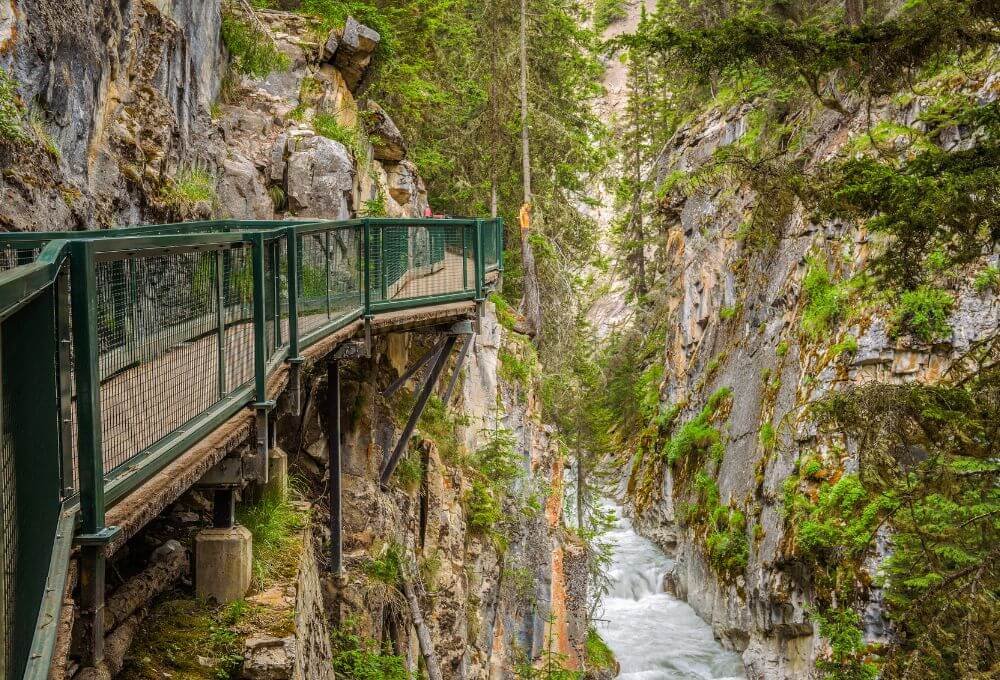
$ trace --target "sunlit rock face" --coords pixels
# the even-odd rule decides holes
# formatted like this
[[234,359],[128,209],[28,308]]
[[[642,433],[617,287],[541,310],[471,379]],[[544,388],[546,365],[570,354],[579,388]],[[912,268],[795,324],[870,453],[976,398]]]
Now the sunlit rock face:
[[[652,502],[630,507],[638,530],[669,552],[676,561],[672,577],[677,590],[713,628],[718,638],[743,655],[749,678],[775,680],[811,677],[817,656],[828,650],[807,614],[813,599],[805,573],[789,562],[781,489],[802,451],[828,451],[805,412],[805,405],[826,393],[877,380],[896,384],[939,379],[951,361],[1000,325],[1000,305],[993,291],[975,291],[968,276],[952,285],[951,335],[932,344],[891,332],[891,311],[876,306],[830,328],[823,338],[810,338],[802,332],[803,283],[808,257],[820,257],[839,281],[862,271],[873,246],[866,231],[835,221],[815,221],[800,204],[793,205],[776,246],[759,253],[736,236],[759,199],[748,186],[719,181],[686,195],[671,191],[660,202],[668,231],[651,261],[664,272],[665,289],[656,292],[669,302],[661,397],[663,405],[683,404],[680,421],[693,417],[715,389],[731,387],[732,399],[723,433],[727,451],[718,466],[716,478],[723,506],[730,503],[746,511],[749,526],[761,527],[751,539],[748,567],[736,580],[721,579],[705,557],[702,539],[678,521],[678,508],[692,500],[668,467],[655,487]],[[704,166],[716,150],[739,141],[748,132],[752,105],[740,105],[727,110],[711,110],[680,129],[658,160],[659,180]],[[824,109],[815,117],[803,147],[807,167],[822,162],[844,149],[850,139],[882,121],[913,122],[927,101],[918,97],[901,106],[888,99],[874,103],[870,122],[864,109],[846,117]],[[887,634],[878,587],[871,587],[863,619],[868,640],[882,641]],[[972,76],[959,86],[986,101],[996,98],[996,74],[979,80]],[[970,131],[954,127],[943,138],[958,149],[973,142]],[[778,439],[770,451],[761,444],[761,427],[772,423]],[[849,471],[857,468],[856,451],[848,451],[839,464]],[[851,335],[857,348],[837,353],[830,349]],[[997,264],[996,253],[984,256],[982,264]]]
[[[405,160],[406,144],[388,113],[379,107],[373,146],[368,135],[355,132],[359,119],[355,95],[371,75],[379,34],[352,19],[343,30],[323,39],[313,21],[302,14],[270,10],[259,15],[287,64],[264,77],[236,76],[223,83],[229,57],[221,38],[221,3],[188,0],[124,3],[40,0],[28,3],[0,2],[0,66],[16,80],[20,102],[37,122],[26,128],[29,142],[0,149],[0,226],[12,230],[84,229],[198,218],[266,219],[287,217],[352,218],[375,201],[391,216],[423,215],[428,201],[418,169]],[[207,173],[215,199],[195,205],[178,204],[167,199],[172,183],[193,171]],[[357,139],[350,149],[344,147],[345,136]]]

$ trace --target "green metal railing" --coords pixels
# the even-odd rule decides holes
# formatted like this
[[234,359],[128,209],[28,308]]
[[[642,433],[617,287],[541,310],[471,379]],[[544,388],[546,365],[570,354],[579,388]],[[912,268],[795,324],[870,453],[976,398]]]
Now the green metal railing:
[[97,232],[0,234],[0,673],[0,680],[45,677],[50,663],[71,541],[96,542],[105,531],[105,512],[242,408],[267,406],[267,376],[286,361],[298,363],[303,349],[355,321],[403,309],[483,298],[495,275],[502,271],[503,227],[499,220],[367,219],[337,222],[267,222],[221,221],[135,227]]

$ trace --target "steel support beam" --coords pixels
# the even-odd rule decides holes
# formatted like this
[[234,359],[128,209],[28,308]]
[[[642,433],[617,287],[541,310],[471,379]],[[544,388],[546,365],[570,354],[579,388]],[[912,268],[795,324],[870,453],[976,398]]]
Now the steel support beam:
[[387,488],[388,482],[408,444],[410,438],[449,356],[457,340],[457,335],[449,335],[444,339],[444,344],[438,354],[436,359],[419,395],[418,400],[390,457],[385,463],[380,474],[380,484],[383,489]]
[[342,570],[342,526],[341,461],[340,378],[340,359],[333,359],[328,364],[328,378],[327,399],[328,411],[329,491],[329,517],[331,536],[330,570],[338,576]]
[[450,402],[452,396],[462,369],[471,347],[475,341],[475,334],[469,334],[466,338],[458,356],[447,388],[442,400],[445,406]]
[[416,361],[400,376],[389,385],[383,393],[383,397],[390,398],[417,373],[420,369],[434,358],[440,351],[444,344],[445,339],[443,338],[438,341]]

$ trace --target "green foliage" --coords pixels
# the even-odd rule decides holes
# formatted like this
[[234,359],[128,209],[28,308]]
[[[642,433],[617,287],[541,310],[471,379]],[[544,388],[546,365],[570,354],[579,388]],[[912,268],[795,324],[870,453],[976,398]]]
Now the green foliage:
[[368,577],[378,582],[391,587],[397,586],[402,576],[402,548],[394,543],[390,543],[385,545],[380,554],[369,558],[363,563],[362,570]]
[[728,404],[732,393],[731,388],[724,387],[715,391],[709,398],[706,404],[695,417],[679,426],[663,447],[662,454],[667,462],[672,465],[682,460],[696,460],[699,455],[707,453],[720,460],[725,451],[720,432],[712,423],[721,413]]
[[656,361],[640,373],[636,386],[636,392],[639,398],[639,411],[646,420],[654,418],[660,411],[660,393],[664,370],[664,364]]
[[789,350],[789,344],[787,340],[783,340],[779,342],[775,349],[775,353],[777,357],[781,358],[786,356]]
[[592,627],[588,629],[585,650],[586,666],[588,670],[608,670],[616,668],[616,660],[614,654],[595,629]]
[[185,213],[190,212],[197,205],[203,203],[213,203],[216,199],[216,181],[214,176],[206,170],[198,168],[190,168],[178,172],[176,176],[165,184],[161,191],[161,197],[166,204],[178,212]]
[[345,680],[410,680],[410,675],[406,668],[405,656],[393,654],[387,645],[383,645],[372,639],[359,635],[356,621],[349,620],[331,633],[333,654],[332,665],[336,676]]
[[237,507],[237,520],[250,531],[253,537],[253,572],[255,589],[264,590],[273,580],[294,577],[298,567],[298,560],[302,545],[302,530],[306,523],[307,515],[296,507],[289,498],[275,495],[266,495],[255,503],[244,503]]
[[950,369],[943,384],[872,385],[830,396],[812,407],[822,429],[867,444],[859,449],[861,475],[835,476],[815,471],[812,458],[801,463],[799,474],[787,482],[785,504],[793,534],[793,553],[812,567],[812,578],[817,594],[817,618],[838,650],[822,664],[830,677],[869,677],[866,662],[850,627],[857,622],[845,611],[860,606],[868,574],[864,564],[878,527],[887,526],[891,549],[879,568],[887,615],[894,627],[895,640],[879,653],[882,678],[931,677],[949,680],[990,673],[996,659],[989,640],[995,639],[1000,610],[995,594],[1000,586],[996,547],[1000,538],[1000,466],[997,445],[1000,339],[979,344]]
[[990,290],[997,292],[1000,288],[1000,267],[995,265],[991,265],[979,271],[973,280],[973,286],[976,291],[980,293]]
[[696,527],[697,534],[702,538],[709,564],[725,580],[733,580],[745,570],[749,555],[749,545],[747,535],[747,522],[744,513],[733,507],[721,505],[719,489],[714,479],[701,470],[695,475],[694,486],[697,496],[697,503],[689,506],[685,521]]
[[343,144],[358,160],[367,158],[367,149],[363,132],[359,126],[348,127],[341,124],[333,114],[317,113],[313,119],[312,123],[317,134]]
[[856,337],[850,334],[846,334],[842,340],[831,347],[831,352],[832,356],[837,357],[845,353],[850,354],[856,353],[858,349],[858,343]]
[[769,422],[762,424],[758,434],[760,443],[763,449],[768,452],[774,449],[776,441],[776,433],[773,425]]
[[388,215],[388,211],[385,194],[379,190],[374,197],[365,201],[360,211],[360,215],[366,217],[384,217]]
[[[517,482],[524,474],[521,458],[516,447],[516,441],[512,432],[499,426],[485,431],[487,438],[483,446],[474,453],[467,468],[471,477],[471,486],[464,499],[466,517],[470,530],[481,535],[491,537],[500,549],[505,547],[509,518],[504,511],[504,501],[509,498],[515,499],[513,492]],[[528,503],[530,499],[525,497],[518,500]],[[520,511],[528,509],[525,504]]]
[[204,601],[177,597],[176,593],[168,595],[153,604],[148,617],[140,629],[119,676],[125,680],[160,680],[165,677],[181,677],[191,680],[225,680],[238,677],[243,658],[243,643],[238,631],[249,616],[247,602],[242,599],[225,606],[216,606]]
[[822,338],[843,315],[846,298],[846,293],[843,287],[833,283],[826,265],[814,256],[807,261],[807,269],[802,285],[802,292],[806,303],[802,313],[802,329],[809,337],[815,340]]
[[23,124],[25,111],[19,102],[16,81],[4,70],[0,68],[0,143],[13,143],[26,141],[27,137],[24,131]]
[[954,302],[953,296],[945,291],[927,286],[922,286],[914,290],[905,291],[900,297],[894,311],[892,322],[894,332],[898,333],[908,329],[921,340],[929,342],[950,336],[951,328],[948,322],[949,315]]
[[625,0],[595,0],[593,14],[593,23],[596,30],[602,31],[612,24],[623,19],[627,16]]
[[738,303],[734,305],[725,307],[721,309],[719,315],[721,320],[729,320],[738,316],[742,310],[742,304]]
[[525,389],[530,385],[532,378],[538,370],[537,357],[533,347],[529,343],[513,339],[504,342],[498,353],[499,359],[499,375],[505,383],[516,386],[520,389]]
[[865,660],[866,646],[863,639],[860,616],[854,610],[833,608],[822,613],[812,612],[812,619],[817,625],[820,636],[829,641],[831,649],[831,658],[818,660],[817,666],[829,680],[875,680],[878,676],[878,667],[873,663]]
[[233,8],[231,4],[224,4],[221,33],[222,39],[231,56],[233,68],[240,73],[263,79],[272,72],[286,70],[290,65],[289,58],[278,50],[271,36]]

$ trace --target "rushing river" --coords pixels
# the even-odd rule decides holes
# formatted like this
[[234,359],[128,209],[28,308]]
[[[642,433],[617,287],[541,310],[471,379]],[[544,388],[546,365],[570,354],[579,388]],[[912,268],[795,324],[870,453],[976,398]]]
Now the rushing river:
[[605,598],[602,619],[598,624],[599,631],[621,664],[620,680],[737,680],[745,677],[740,655],[724,650],[714,638],[710,626],[700,619],[688,604],[662,592],[662,579],[673,563],[654,544],[638,535],[616,505],[612,506],[619,518],[609,537],[615,544],[611,571],[612,589]]

